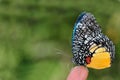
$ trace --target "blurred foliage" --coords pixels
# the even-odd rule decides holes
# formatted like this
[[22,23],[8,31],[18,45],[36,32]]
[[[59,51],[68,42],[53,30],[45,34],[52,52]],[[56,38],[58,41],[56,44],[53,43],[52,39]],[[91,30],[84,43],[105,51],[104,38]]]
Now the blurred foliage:
[[116,57],[113,64],[111,68],[103,70],[99,70],[88,69],[90,70],[88,80],[93,80],[97,78],[97,80],[119,80],[120,72],[120,59],[119,61],[120,55],[120,21],[120,0],[90,0],[92,1],[86,0],[75,0],[77,1],[71,0],[0,0],[0,80],[66,80],[66,78],[69,72],[73,65],[71,61],[72,54],[71,53],[71,36],[73,28],[74,23],[77,17],[81,12],[85,11],[90,12],[94,14],[104,33],[108,35],[114,42],[116,47]]

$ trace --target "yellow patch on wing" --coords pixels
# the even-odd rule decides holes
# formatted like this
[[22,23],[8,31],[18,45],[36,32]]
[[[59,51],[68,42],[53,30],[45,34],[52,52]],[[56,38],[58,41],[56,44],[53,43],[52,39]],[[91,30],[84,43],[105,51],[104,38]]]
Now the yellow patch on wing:
[[92,48],[91,47],[90,52],[92,52],[92,54],[95,50],[96,48],[97,50],[98,46],[96,46]]
[[90,64],[87,64],[87,67],[98,69],[102,69],[107,68],[111,66],[110,63],[111,63],[110,54],[109,52],[102,52],[98,53],[94,53],[92,58],[91,59],[91,60]]
[[89,49],[90,50],[98,45],[94,44],[92,45],[91,46]]
[[91,50],[89,51],[93,53],[95,50],[96,49],[100,46],[102,45],[99,45],[93,44],[90,48],[89,50]]
[[102,47],[100,48],[99,48],[94,52],[96,53],[105,52],[106,50],[106,48]]

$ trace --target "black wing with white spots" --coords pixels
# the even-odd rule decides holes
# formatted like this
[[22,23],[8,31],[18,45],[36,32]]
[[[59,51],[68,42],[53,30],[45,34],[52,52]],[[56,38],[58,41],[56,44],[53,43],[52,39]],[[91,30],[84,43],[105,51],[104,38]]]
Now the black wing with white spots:
[[72,37],[72,45],[73,61],[74,63],[79,65],[83,65],[87,64],[85,60],[86,57],[88,56],[92,56],[93,53],[90,52],[89,49],[93,44],[97,44],[97,45],[101,44],[101,47],[105,47],[108,52],[110,52],[111,57],[111,61],[114,58],[115,50],[113,43],[109,38],[102,33],[100,27],[97,23],[95,18],[92,14],[88,13],[85,13],[85,12],[81,14],[78,18],[75,24]]

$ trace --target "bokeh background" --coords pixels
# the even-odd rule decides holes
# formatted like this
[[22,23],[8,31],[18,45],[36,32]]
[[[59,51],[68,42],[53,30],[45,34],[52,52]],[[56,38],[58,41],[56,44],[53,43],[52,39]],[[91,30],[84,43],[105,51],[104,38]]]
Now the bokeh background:
[[72,56],[71,49],[71,38],[74,24],[79,14],[84,11],[89,12],[91,12],[96,18],[98,22],[101,26],[103,33],[107,35],[114,43],[116,48],[116,57],[113,63],[111,68],[100,70],[89,69],[89,75],[88,80],[120,80],[120,0],[0,0],[0,80],[66,80],[66,78],[70,70],[74,65],[71,61]]

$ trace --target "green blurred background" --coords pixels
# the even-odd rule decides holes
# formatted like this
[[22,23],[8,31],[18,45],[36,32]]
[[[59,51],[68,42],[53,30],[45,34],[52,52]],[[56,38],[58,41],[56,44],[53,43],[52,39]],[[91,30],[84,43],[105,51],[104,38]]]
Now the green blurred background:
[[120,0],[0,0],[0,80],[66,80],[66,78],[70,70],[74,65],[71,61],[72,56],[71,49],[71,37],[75,21],[79,14],[84,11],[90,12],[95,15],[96,18],[98,22],[101,26],[103,33],[107,35],[114,42],[116,49],[116,57],[113,63],[111,68],[100,70],[89,69],[89,75],[88,80],[120,80],[120,25]]

